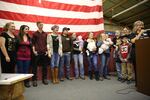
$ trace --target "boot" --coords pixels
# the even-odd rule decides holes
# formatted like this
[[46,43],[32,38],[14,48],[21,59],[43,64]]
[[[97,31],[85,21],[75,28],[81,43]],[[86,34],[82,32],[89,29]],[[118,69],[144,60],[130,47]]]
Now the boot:
[[51,78],[53,84],[56,84],[55,76],[54,69],[51,69],[51,73],[52,77],[51,76],[52,80]]
[[33,83],[33,87],[37,87],[38,83],[37,85],[37,80],[34,80]]
[[26,80],[24,80],[24,86],[27,88],[31,87],[28,79]]
[[99,81],[99,72],[97,70],[95,73],[95,80],[98,81]]
[[58,68],[57,67],[53,70],[55,70],[54,72],[55,76],[54,74],[55,77],[55,80],[57,84],[59,83],[58,74]]
[[44,85],[48,85],[48,83],[47,79],[43,79],[42,81]]
[[91,71],[87,72],[89,73],[89,79],[92,80],[93,78],[92,72]]

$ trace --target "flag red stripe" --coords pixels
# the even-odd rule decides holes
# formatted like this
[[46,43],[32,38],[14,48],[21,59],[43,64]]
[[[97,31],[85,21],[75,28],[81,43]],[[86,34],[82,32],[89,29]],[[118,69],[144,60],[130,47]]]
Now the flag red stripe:
[[26,5],[32,6],[45,8],[52,9],[63,10],[70,11],[85,12],[101,12],[102,10],[102,6],[99,5],[90,7],[91,6],[83,6],[77,5],[67,4],[55,2],[45,1],[44,0],[40,3],[39,4],[38,0],[5,0],[5,2],[13,3],[17,4]]
[[46,24],[58,24],[62,25],[60,24],[67,25],[96,25],[100,24],[104,22],[103,19],[104,18],[96,19],[83,19],[67,18],[61,18],[53,17],[39,16],[35,15],[23,14],[11,12],[5,11],[1,11],[0,9],[0,18],[5,19],[19,21],[30,22],[34,22],[41,21]]

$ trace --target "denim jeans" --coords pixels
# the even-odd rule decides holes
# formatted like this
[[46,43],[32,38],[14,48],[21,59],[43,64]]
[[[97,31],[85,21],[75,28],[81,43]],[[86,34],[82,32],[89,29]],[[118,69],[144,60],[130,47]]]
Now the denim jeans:
[[17,60],[17,73],[22,73],[26,74],[29,73],[30,62],[32,61],[28,60]]
[[60,57],[58,53],[53,52],[53,55],[51,57],[51,63],[49,64],[52,66],[50,66],[52,70],[54,67],[58,67],[59,65]]
[[69,52],[65,52],[67,53],[63,53],[62,58],[61,56],[60,61],[59,74],[59,78],[65,77],[64,76],[64,65],[66,68],[66,77],[68,77],[69,79],[70,75],[70,65],[71,53]]
[[100,75],[107,76],[108,74],[108,66],[109,58],[111,58],[104,53],[103,53],[99,56],[101,56],[101,62]]
[[93,66],[94,68],[95,73],[97,70],[98,72],[98,64],[97,66],[98,62],[98,54],[93,53],[89,55],[88,58],[89,66],[88,67],[88,71],[92,71]]
[[80,77],[84,77],[84,71],[83,58],[83,54],[81,53],[79,54],[73,54],[74,63],[75,71],[75,77],[78,78],[79,76],[79,64],[80,66]]
[[114,63],[116,64],[116,69],[118,77],[118,78],[122,78],[121,67],[121,63],[119,62]]

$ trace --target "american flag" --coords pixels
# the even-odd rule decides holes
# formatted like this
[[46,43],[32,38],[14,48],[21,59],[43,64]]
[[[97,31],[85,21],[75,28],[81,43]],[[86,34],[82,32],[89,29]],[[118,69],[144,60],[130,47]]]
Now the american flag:
[[24,24],[29,26],[31,31],[36,31],[37,29],[35,22],[40,21],[42,21],[44,24],[44,31],[49,32],[51,32],[51,26],[53,26],[55,24],[60,26],[60,28],[59,32],[61,32],[63,27],[68,27],[70,28],[70,32],[75,32],[85,37],[87,36],[87,32],[94,32],[95,34],[96,35],[104,31],[104,25],[102,4],[102,0],[0,0],[0,29],[1,27],[1,30],[5,23],[12,21],[15,23],[17,31],[20,27],[20,26]]

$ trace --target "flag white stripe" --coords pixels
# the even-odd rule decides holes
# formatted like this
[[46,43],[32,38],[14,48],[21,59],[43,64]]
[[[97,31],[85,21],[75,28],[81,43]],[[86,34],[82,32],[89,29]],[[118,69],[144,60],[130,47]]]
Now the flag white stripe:
[[[94,32],[104,30],[104,27],[103,22],[102,24],[96,25],[59,25],[60,27],[59,32],[61,32],[63,27],[69,27],[70,28],[70,32]],[[36,31],[37,30],[36,23],[28,22],[14,21],[13,22],[15,23],[16,29],[19,29],[21,25],[28,25],[29,26],[31,31]],[[50,24],[44,24],[44,31],[49,32],[51,32],[51,27],[54,25]],[[0,24],[1,22],[0,26],[1,28],[6,24],[4,23],[10,22],[13,20],[0,19]]]
[[102,3],[102,0],[42,0],[45,1],[56,2],[60,3],[71,4],[76,5],[80,5],[83,6],[81,5],[86,6],[93,6],[100,5],[101,7]]
[[18,13],[27,14],[31,14],[41,16],[47,16],[47,17],[49,16],[54,17],[69,18],[73,18],[86,19],[90,19],[97,18],[95,19],[103,18],[103,14],[102,10],[101,12],[89,12],[91,13],[87,12],[89,13],[83,12],[68,11],[60,10],[51,9],[36,7],[24,5],[22,5],[11,3],[0,1],[0,10],[13,12]]

